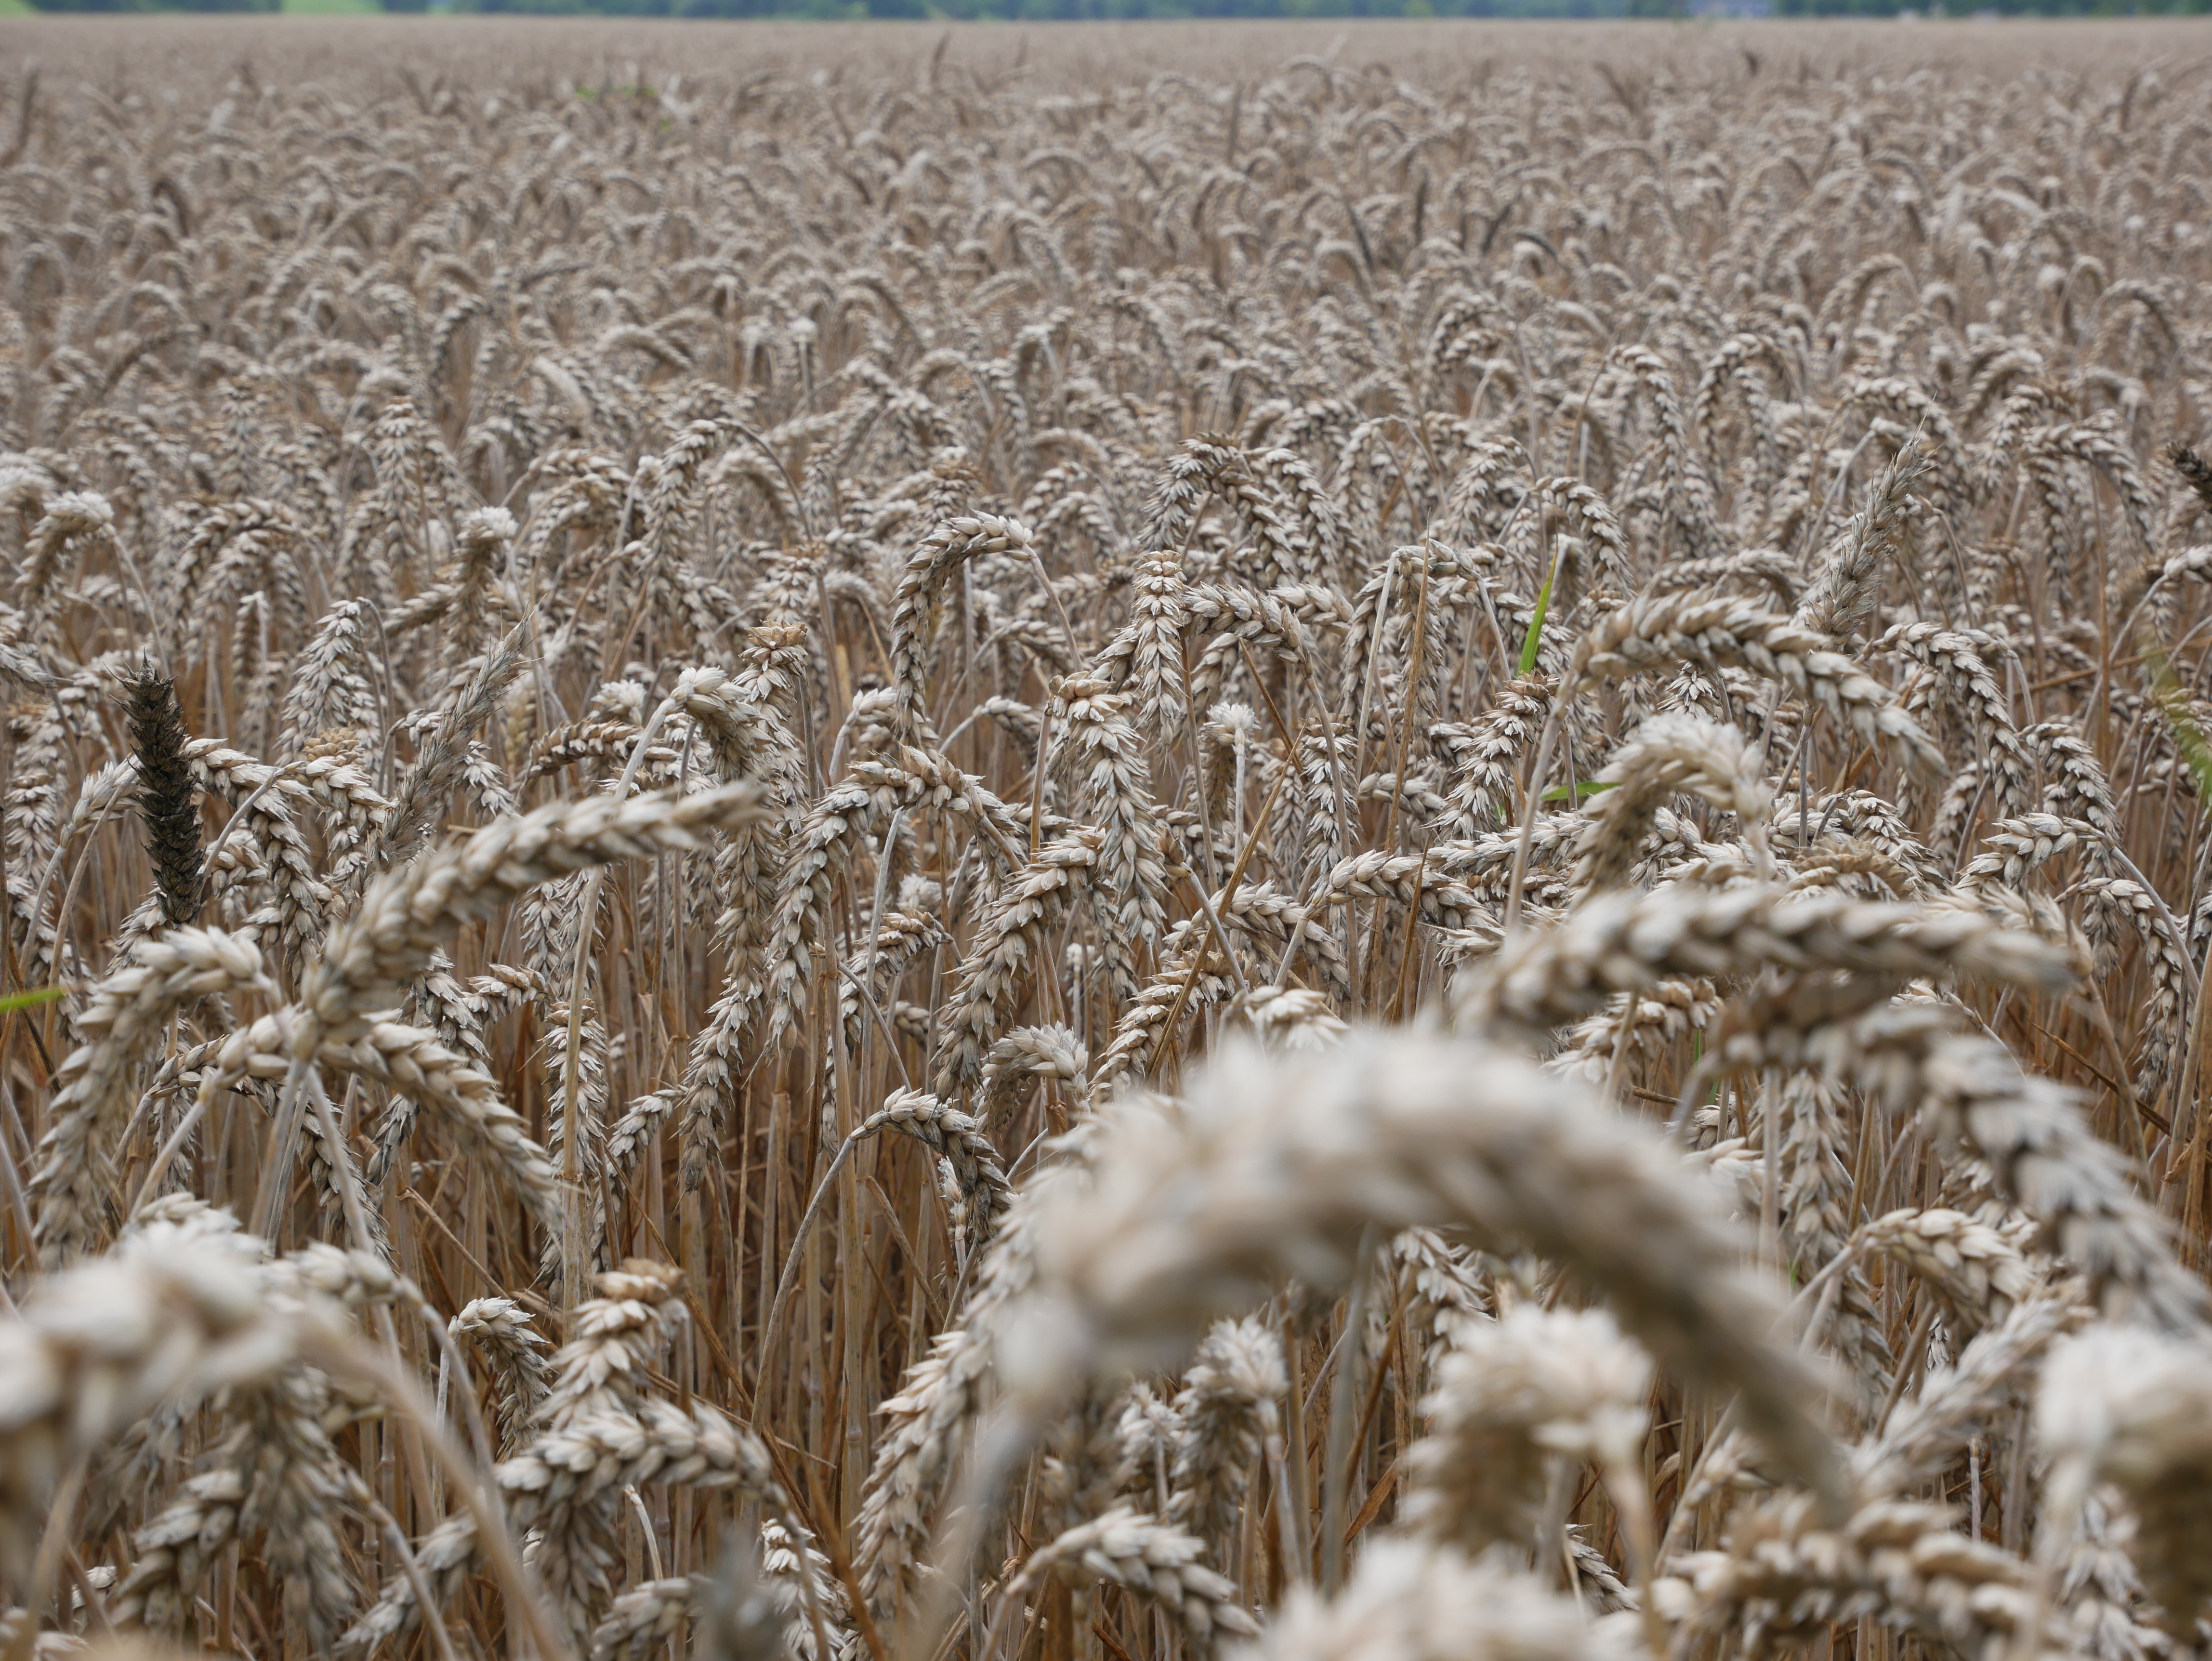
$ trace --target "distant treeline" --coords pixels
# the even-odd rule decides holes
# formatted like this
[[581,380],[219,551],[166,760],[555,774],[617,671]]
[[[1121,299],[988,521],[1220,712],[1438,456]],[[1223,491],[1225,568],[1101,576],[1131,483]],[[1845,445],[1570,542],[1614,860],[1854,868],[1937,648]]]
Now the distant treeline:
[[[1127,19],[1336,17],[1604,18],[1680,16],[1710,9],[1704,0],[441,0],[434,8],[422,0],[380,0],[386,10],[416,12],[434,9],[481,13],[725,18],[1092,20]],[[1950,11],[2046,16],[2148,13],[2200,13],[2212,10],[2212,0],[1972,0],[1963,5],[1954,0]],[[82,11],[277,11],[282,0],[30,0],[42,9]],[[1775,15],[1887,15],[1929,9],[1924,0],[1765,0]],[[1753,9],[1739,0],[1730,10]]]
[[282,9],[280,0],[161,0],[158,4],[150,0],[68,0],[68,3],[54,3],[50,0],[29,0],[36,9],[46,11],[102,13],[159,11],[187,12],[276,12]]

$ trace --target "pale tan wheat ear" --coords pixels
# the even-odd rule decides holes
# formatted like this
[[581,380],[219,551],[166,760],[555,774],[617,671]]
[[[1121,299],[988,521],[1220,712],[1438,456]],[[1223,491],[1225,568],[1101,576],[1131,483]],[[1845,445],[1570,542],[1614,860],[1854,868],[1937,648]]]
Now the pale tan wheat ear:
[[54,1489],[80,1462],[171,1401],[265,1376],[285,1364],[293,1350],[282,1323],[264,1306],[254,1254],[218,1237],[195,1240],[148,1240],[141,1249],[88,1263],[56,1277],[5,1323],[8,1443],[3,1540],[12,1575],[27,1575]]
[[1902,522],[1910,511],[1910,490],[1929,470],[1930,465],[1915,440],[1902,444],[1875,485],[1867,506],[1823,555],[1814,579],[1797,605],[1791,621],[1842,642],[1863,633],[1874,611],[1875,591],[1885,565],[1895,553]]
[[1640,599],[1614,612],[1577,642],[1570,670],[1572,682],[1593,683],[1683,663],[1714,669],[1740,666],[1797,693],[1860,733],[1869,743],[1889,748],[1910,768],[1926,774],[1940,769],[1943,759],[1924,732],[1857,663],[1827,647],[1825,635],[1762,611],[1740,598],[1692,591]]
[[2087,1276],[2091,1292],[2110,1313],[2179,1333],[2191,1333],[2205,1324],[2208,1305],[2203,1282],[2176,1261],[2168,1224],[2128,1184],[2124,1160],[2090,1133],[2074,1099],[2048,1080],[2027,1076],[2001,1044],[1958,1030],[1952,1012],[1931,1002],[1900,1000],[1814,1025],[1802,1033],[1778,1023],[1754,1041],[1765,1060],[1818,1069],[1838,1082],[1851,1080],[1893,1113],[1912,1114],[1950,1157],[1976,1160],[1986,1183],[2035,1222],[2043,1248]]
[[1411,1479],[1404,1515],[1412,1532],[1474,1552],[1501,1541],[1547,1546],[1539,1537],[1549,1469],[1559,1457],[1592,1464],[1602,1471],[1623,1471],[1640,1461],[1651,1381],[1650,1360],[1602,1311],[1549,1311],[1523,1304],[1493,1322],[1463,1322],[1436,1372],[1435,1388],[1423,1403],[1428,1433],[1407,1451]]
[[2136,1553],[2146,1585],[2172,1631],[2191,1629],[2212,1585],[2203,1546],[2212,1513],[2207,1507],[2205,1471],[2212,1450],[2206,1429],[2204,1346],[2124,1329],[2092,1328],[2068,1340],[2051,1360],[2036,1404],[2036,1432],[2040,1447],[2055,1463],[2053,1503],[2057,1520],[2070,1527],[2093,1481],[2111,1482],[2123,1493],[2137,1514],[2140,1532]]
[[1219,1636],[1249,1637],[1258,1630],[1251,1616],[1235,1599],[1233,1584],[1200,1561],[1204,1546],[1176,1525],[1119,1506],[1063,1533],[1031,1557],[1013,1585],[1025,1590],[1049,1573],[1127,1585],[1144,1592],[1161,1604],[1186,1631],[1194,1649],[1209,1654]]
[[131,965],[97,986],[76,1024],[85,1041],[58,1069],[51,1129],[40,1144],[28,1189],[35,1203],[34,1231],[43,1260],[51,1267],[94,1245],[106,1226],[134,1066],[156,1042],[173,1012],[188,1001],[229,993],[272,989],[253,942],[210,930],[180,928],[134,947]]
[[499,822],[370,886],[345,924],[327,943],[319,962],[303,977],[301,1002],[307,1013],[325,1032],[343,1033],[359,1022],[360,1013],[399,991],[429,966],[430,953],[466,920],[484,916],[552,876],[665,850],[687,851],[702,847],[706,831],[738,823],[760,811],[758,788],[741,782],[685,798],[655,795],[555,805],[515,820]]
[[1585,821],[1575,843],[1574,881],[1585,891],[1613,887],[1625,879],[1638,857],[1645,830],[1654,812],[1673,796],[1691,794],[1736,817],[1741,832],[1771,873],[1771,855],[1765,851],[1766,828],[1774,807],[1757,757],[1735,729],[1686,716],[1663,715],[1650,718],[1610,758],[1596,782],[1607,787],[1585,810]]
[[1609,894],[1578,908],[1559,928],[1525,935],[1463,977],[1455,1007],[1458,1020],[1471,1026],[1501,1021],[1545,1027],[1589,1011],[1613,994],[1684,975],[1746,974],[1761,968],[1831,969],[1877,976],[1984,979],[2030,989],[2057,989],[2071,983],[2074,970],[2065,952],[2025,930],[2005,928],[1978,914],[1959,910],[1856,902],[1839,895],[1794,896],[1754,885],[1722,891],[1680,885],[1653,891]]
[[1279,1423],[1280,1402],[1289,1389],[1280,1342],[1261,1319],[1248,1318],[1218,1323],[1201,1343],[1172,1405],[1176,1427],[1170,1470],[1169,1519],[1181,1523],[1225,1559],[1225,1548],[1258,1459]]

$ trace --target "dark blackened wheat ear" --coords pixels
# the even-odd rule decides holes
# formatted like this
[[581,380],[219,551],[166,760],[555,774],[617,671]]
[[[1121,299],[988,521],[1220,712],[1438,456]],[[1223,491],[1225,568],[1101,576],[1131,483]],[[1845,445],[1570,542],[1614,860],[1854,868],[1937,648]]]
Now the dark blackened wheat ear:
[[140,805],[164,923],[171,928],[190,924],[198,915],[205,888],[201,828],[191,766],[185,753],[187,737],[173,678],[148,662],[127,684],[127,713],[131,740],[141,775]]

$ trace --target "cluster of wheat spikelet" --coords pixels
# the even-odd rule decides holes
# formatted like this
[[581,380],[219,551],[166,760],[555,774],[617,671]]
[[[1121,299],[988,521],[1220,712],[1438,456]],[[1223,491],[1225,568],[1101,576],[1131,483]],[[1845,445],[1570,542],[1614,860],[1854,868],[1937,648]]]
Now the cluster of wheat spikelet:
[[2212,353],[2212,88],[2200,78],[1724,74],[1677,86],[1504,72],[1448,94],[1311,59],[1232,88],[1178,78],[1048,97],[930,66],[896,83],[755,77],[666,94],[408,84],[0,87],[0,1646],[9,1661],[132,1644],[290,1658],[1391,1661],[2165,1660],[2199,1648],[2212,1582],[2212,1114],[2206,1113],[2212,469],[2196,457]]

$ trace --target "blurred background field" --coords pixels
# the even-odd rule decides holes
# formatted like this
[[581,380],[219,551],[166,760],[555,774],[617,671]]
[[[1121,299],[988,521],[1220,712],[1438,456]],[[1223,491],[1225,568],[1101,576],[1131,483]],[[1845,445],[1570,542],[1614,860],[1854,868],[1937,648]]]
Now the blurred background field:
[[[1882,69],[2017,74],[2038,68],[2086,71],[2136,64],[2160,65],[2166,76],[2197,74],[2212,57],[2212,32],[2184,17],[1915,20],[1257,18],[1106,21],[1075,28],[1004,21],[973,22],[883,19],[860,23],[761,18],[736,29],[720,19],[605,17],[313,15],[272,27],[265,15],[141,15],[120,28],[111,14],[29,14],[21,0],[1,2],[0,60],[34,60],[50,72],[134,80],[152,76],[186,100],[220,99],[225,71],[244,58],[279,78],[385,79],[400,71],[622,86],[674,76],[698,84],[731,82],[769,70],[864,77],[910,64],[943,47],[945,65],[1058,90],[1092,84],[1103,74],[1124,82],[1168,70],[1236,80],[1310,54],[1352,68],[1380,62],[1416,83],[1445,86],[1516,69],[1628,69],[1666,81],[1702,79],[1716,73],[1836,74]],[[283,0],[286,12],[374,10],[374,0]]]

